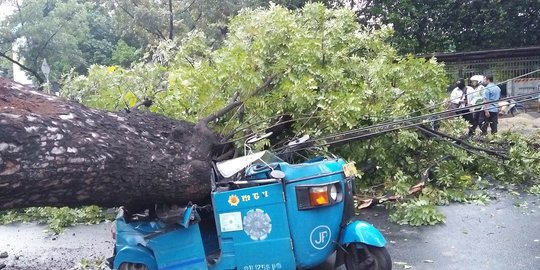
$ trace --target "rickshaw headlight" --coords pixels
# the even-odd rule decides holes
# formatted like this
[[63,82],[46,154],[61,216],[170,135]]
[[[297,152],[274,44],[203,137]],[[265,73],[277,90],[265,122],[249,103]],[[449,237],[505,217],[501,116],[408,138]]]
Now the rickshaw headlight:
[[325,205],[329,203],[328,192],[328,187],[326,186],[321,186],[317,187],[313,187],[309,188],[309,194],[310,202],[311,206],[316,206]]
[[338,193],[336,185],[334,184],[335,185],[331,185],[330,190],[330,198],[333,200],[331,201],[336,201],[338,197]]
[[296,193],[296,199],[297,205],[299,210],[305,210],[334,205],[339,203],[343,201],[343,189],[340,182],[336,181],[334,182],[325,184],[307,185],[299,185],[295,187]]

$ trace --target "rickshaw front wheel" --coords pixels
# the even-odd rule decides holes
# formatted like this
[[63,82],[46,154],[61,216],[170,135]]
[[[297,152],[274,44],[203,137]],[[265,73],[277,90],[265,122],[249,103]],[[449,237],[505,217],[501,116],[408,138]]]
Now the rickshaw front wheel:
[[118,270],[148,270],[147,266],[143,264],[139,263],[122,263]]
[[390,256],[386,248],[384,247],[365,246],[361,248],[357,247],[356,244],[351,244],[347,246],[347,253],[345,259],[346,270],[392,270],[392,264]]

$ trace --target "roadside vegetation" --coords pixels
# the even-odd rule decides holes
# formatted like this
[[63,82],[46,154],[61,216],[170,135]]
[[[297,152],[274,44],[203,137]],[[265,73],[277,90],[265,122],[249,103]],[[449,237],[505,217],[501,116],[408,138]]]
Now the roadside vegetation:
[[56,234],[61,233],[67,227],[79,224],[87,224],[85,225],[96,224],[114,218],[114,212],[111,212],[96,206],[85,206],[87,207],[73,208],[64,207],[60,208],[52,207],[35,207],[18,210],[3,211],[0,215],[0,224],[7,224],[19,222],[35,222],[39,224],[46,224],[49,232]]

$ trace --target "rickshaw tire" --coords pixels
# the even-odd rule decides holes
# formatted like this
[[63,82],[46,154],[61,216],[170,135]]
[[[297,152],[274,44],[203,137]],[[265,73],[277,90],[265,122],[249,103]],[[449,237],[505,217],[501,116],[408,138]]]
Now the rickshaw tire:
[[122,263],[118,269],[119,270],[148,270],[148,268],[146,265],[139,263]]
[[351,244],[347,246],[347,254],[345,254],[345,265],[347,270],[392,270],[392,265],[391,258],[386,248],[384,247],[377,247],[365,245],[364,247],[360,248],[355,245],[357,244]]

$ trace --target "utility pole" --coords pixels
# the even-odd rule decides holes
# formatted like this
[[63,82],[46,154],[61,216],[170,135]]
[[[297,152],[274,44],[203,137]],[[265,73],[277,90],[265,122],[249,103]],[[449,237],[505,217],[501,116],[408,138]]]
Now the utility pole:
[[50,94],[51,92],[50,85],[49,81],[50,67],[47,62],[44,58],[41,66],[41,70],[44,75],[45,75],[46,79],[47,89],[47,93]]

